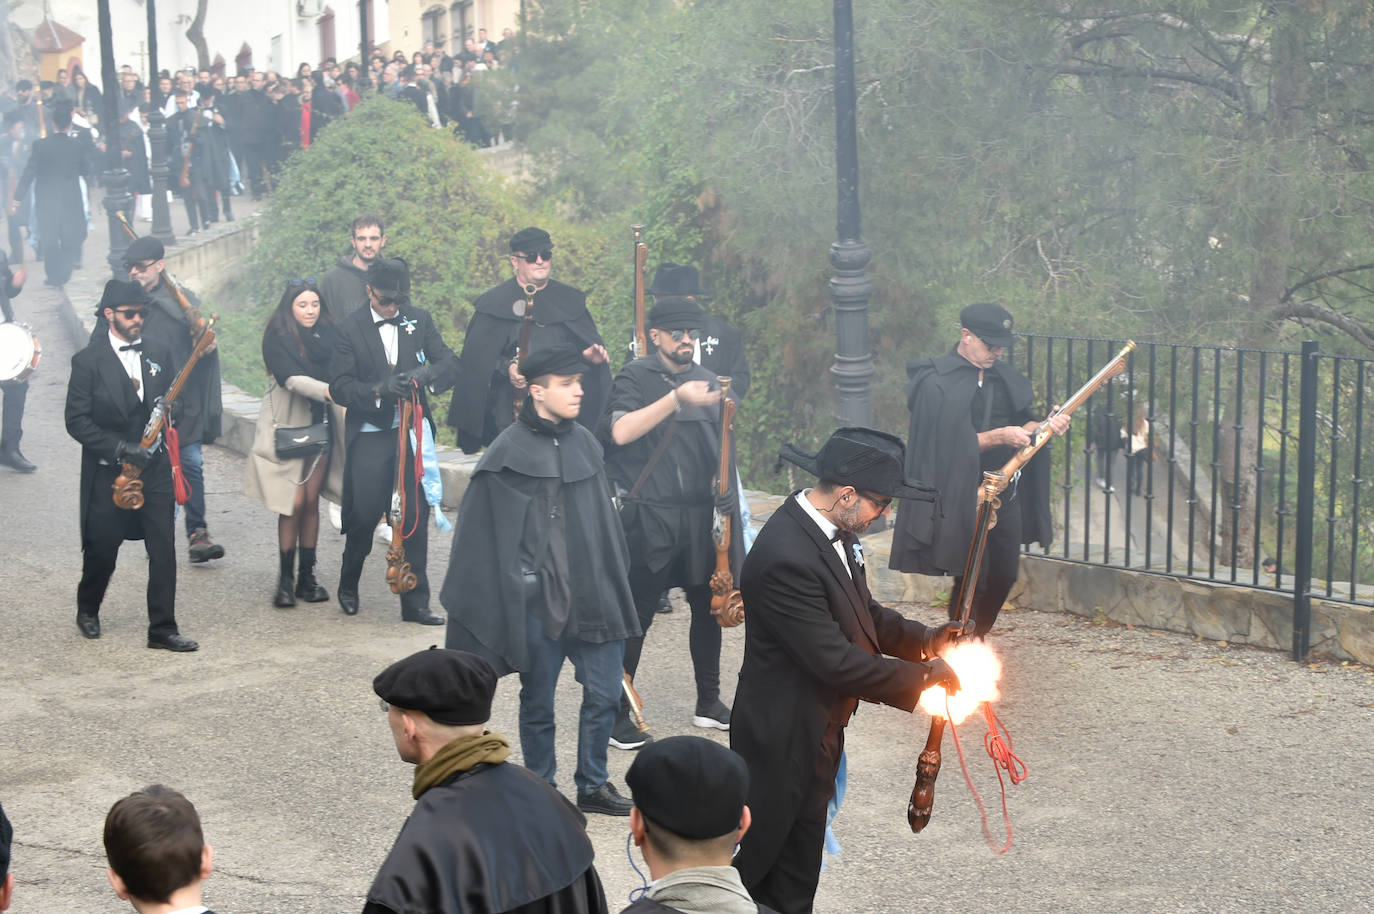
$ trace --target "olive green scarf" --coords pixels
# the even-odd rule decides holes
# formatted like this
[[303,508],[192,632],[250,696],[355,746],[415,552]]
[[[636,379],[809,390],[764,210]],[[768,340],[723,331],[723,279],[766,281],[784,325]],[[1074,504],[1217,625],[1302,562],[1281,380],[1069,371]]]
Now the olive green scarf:
[[462,737],[447,743],[428,760],[416,766],[412,794],[417,800],[427,791],[443,782],[459,772],[467,770],[481,763],[499,763],[504,761],[511,753],[509,741],[498,733],[487,732],[477,736]]

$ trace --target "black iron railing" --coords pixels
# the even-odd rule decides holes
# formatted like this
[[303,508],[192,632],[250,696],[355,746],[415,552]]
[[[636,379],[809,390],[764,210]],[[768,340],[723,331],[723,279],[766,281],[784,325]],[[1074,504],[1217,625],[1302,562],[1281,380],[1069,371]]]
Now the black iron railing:
[[[1374,435],[1366,437],[1366,411],[1373,403],[1371,360],[1322,353],[1309,341],[1300,352],[1142,342],[1130,358],[1127,370],[1079,410],[1068,435],[1052,444],[1057,494],[1056,540],[1044,553],[1063,559],[1274,590],[1294,596],[1294,657],[1308,653],[1310,596],[1374,606],[1374,518],[1364,511],[1364,473],[1374,459]],[[1032,380],[1044,408],[1065,398],[1119,351],[1123,341],[1029,334],[1020,338],[1010,360]]]

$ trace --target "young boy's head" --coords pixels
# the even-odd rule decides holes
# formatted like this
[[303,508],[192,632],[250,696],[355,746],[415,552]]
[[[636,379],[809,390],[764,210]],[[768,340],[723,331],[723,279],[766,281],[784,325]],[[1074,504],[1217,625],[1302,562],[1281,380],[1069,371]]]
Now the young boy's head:
[[104,827],[104,840],[109,866],[108,877],[117,895],[138,907],[140,903],[167,904],[175,894],[192,891],[198,904],[201,882],[211,874],[212,849],[204,843],[200,820],[194,806],[181,793],[161,785],[153,785],[119,800],[109,811]]

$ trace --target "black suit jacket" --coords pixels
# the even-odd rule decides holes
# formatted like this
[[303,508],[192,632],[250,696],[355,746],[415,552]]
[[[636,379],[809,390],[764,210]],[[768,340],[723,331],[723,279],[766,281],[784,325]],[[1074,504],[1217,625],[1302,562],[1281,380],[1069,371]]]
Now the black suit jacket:
[[[331,398],[346,409],[345,441],[351,444],[365,422],[384,430],[392,428],[397,408],[397,398],[384,395],[379,400],[370,388],[392,373],[371,308],[364,306],[347,315],[338,325],[338,341],[331,363]],[[458,374],[458,358],[437,331],[428,312],[411,304],[400,308],[399,317],[396,373],[409,371],[425,363],[438,367],[440,373],[429,385],[437,394],[452,386]],[[433,425],[427,390],[421,387],[420,398],[428,421]]]
[[[745,560],[739,582],[747,614],[745,652],[731,720],[730,746],[745,759],[751,775],[747,801],[755,817],[736,862],[747,886],[755,884],[772,867],[812,780],[827,723],[846,724],[860,698],[911,711],[928,683],[929,667],[922,660],[921,646],[927,627],[880,605],[870,594],[862,565],[852,579],[828,539],[792,496],[770,517]],[[852,534],[842,535],[846,555],[852,555],[859,541]]]
[[[83,534],[93,498],[112,499],[108,486],[119,472],[115,452],[120,441],[139,442],[156,399],[166,394],[177,369],[168,351],[146,342],[142,354],[142,385],[145,397],[141,401],[107,337],[95,340],[72,357],[65,413],[67,432],[82,445],[80,512]],[[171,491],[170,465],[164,447],[141,473],[145,491]]]

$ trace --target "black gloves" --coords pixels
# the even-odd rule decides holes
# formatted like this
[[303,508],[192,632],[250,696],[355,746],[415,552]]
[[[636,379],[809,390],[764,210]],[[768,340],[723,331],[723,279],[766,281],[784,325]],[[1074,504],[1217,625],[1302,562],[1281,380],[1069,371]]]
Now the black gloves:
[[722,493],[717,493],[715,497],[715,509],[724,517],[728,517],[733,513],[738,503],[737,497],[733,487]]
[[144,468],[153,460],[155,453],[153,449],[142,447],[139,442],[120,441],[116,447],[115,456],[117,460],[129,463],[140,468]]
[[437,374],[436,368],[429,364],[422,364],[403,374],[413,380],[422,387],[427,387]]
[[936,658],[927,662],[929,673],[927,680],[927,688],[936,685],[944,686],[946,692],[951,695],[957,693],[961,687],[958,677],[948,663],[943,658]]
[[961,623],[955,619],[940,626],[928,628],[923,638],[922,652],[925,657],[934,657],[942,654],[946,647],[955,642],[961,634]]
[[406,373],[390,375],[373,385],[371,389],[378,396],[387,395],[397,397],[408,397],[413,389],[412,381]]

